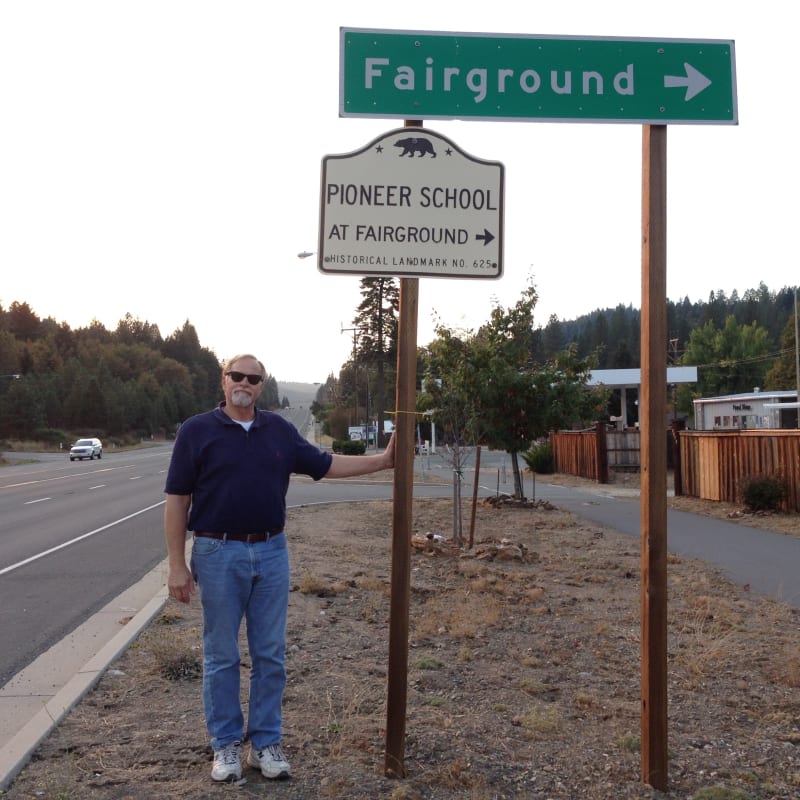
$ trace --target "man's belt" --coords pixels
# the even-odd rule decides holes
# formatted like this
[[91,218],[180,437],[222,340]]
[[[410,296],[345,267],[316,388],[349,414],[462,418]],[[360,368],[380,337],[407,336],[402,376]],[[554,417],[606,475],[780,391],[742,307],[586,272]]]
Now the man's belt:
[[283,528],[276,529],[252,533],[227,533],[205,532],[195,531],[194,536],[199,537],[246,542],[248,543],[263,542],[283,532]]

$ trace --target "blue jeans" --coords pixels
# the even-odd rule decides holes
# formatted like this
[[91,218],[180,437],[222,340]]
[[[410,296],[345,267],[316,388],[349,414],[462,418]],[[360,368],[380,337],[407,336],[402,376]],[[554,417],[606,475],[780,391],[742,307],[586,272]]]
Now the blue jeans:
[[285,664],[285,641],[289,586],[289,563],[286,537],[282,533],[264,542],[252,543],[196,537],[192,548],[191,571],[199,587],[203,613],[203,697],[207,727],[215,750],[243,739],[244,718],[240,697],[240,664],[239,635],[242,619],[245,619],[251,663],[247,736],[257,750],[281,741],[282,699],[286,681]]

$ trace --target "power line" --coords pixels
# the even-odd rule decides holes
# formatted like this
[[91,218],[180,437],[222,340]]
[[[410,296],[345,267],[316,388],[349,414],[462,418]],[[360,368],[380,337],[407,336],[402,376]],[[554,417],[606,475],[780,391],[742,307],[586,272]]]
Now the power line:
[[774,353],[759,355],[761,356],[753,356],[740,359],[722,359],[718,361],[695,365],[698,369],[705,368],[728,368],[740,365],[752,363],[757,363],[776,359],[795,352],[795,347],[788,347],[780,350]]

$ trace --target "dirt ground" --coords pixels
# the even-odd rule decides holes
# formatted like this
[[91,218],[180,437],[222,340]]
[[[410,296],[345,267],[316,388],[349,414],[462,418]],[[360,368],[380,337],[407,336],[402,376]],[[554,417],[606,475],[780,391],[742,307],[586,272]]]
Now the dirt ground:
[[[785,800],[800,798],[800,632],[797,611],[771,599],[755,596],[702,563],[670,557],[668,626],[669,756],[667,792],[658,792],[642,781],[640,690],[640,563],[638,542],[546,504],[479,504],[475,518],[476,547],[467,551],[451,545],[453,510],[450,500],[415,500],[414,510],[404,763],[405,777],[385,778],[392,513],[389,501],[292,510],[287,524],[293,573],[289,618],[284,750],[292,765],[292,779],[273,783],[247,768],[240,784],[214,784],[210,779],[211,754],[203,722],[200,691],[200,613],[197,598],[188,607],[172,602],[43,744],[4,797],[91,800],[139,800],[272,797],[277,799],[422,800],[693,798],[697,800]],[[738,518],[741,523],[797,532],[797,515]],[[726,516],[741,510],[694,502],[693,511]],[[608,490],[629,489],[637,479],[620,477]],[[242,673],[245,687],[249,665],[244,637]],[[468,533],[471,509],[465,502],[464,525]],[[552,476],[552,482],[576,483],[566,476]]]

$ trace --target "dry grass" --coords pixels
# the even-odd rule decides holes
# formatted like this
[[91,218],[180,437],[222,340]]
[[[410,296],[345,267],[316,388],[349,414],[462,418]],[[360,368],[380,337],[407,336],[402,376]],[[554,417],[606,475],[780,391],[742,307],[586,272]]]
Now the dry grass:
[[180,680],[196,678],[202,675],[202,659],[201,648],[198,643],[198,634],[196,628],[185,630],[165,630],[164,625],[175,625],[177,620],[169,622],[165,621],[166,614],[155,621],[155,626],[148,640],[148,647],[154,658],[155,668],[161,675],[169,680]]
[[[669,567],[670,790],[663,794],[640,782],[639,553],[631,539],[583,522],[561,511],[478,508],[480,547],[507,537],[523,545],[524,558],[506,561],[476,554],[414,553],[412,565],[404,779],[384,778],[390,561],[391,504],[378,502],[355,506],[315,507],[291,513],[288,527],[294,577],[289,616],[284,748],[293,764],[293,779],[265,787],[260,775],[247,770],[245,784],[216,786],[209,780],[210,756],[202,718],[199,681],[187,674],[169,681],[158,666],[197,652],[199,607],[168,604],[161,625],[152,625],[42,747],[6,796],[10,800],[36,797],[93,800],[195,800],[233,794],[242,798],[269,796],[281,800],[513,800],[627,800],[738,798],[794,800],[800,795],[800,729],[800,634],[795,610],[745,592],[703,564],[671,557]],[[414,531],[447,532],[452,515],[449,501],[419,501]]]
[[301,577],[297,588],[302,593],[308,595],[318,595],[334,591],[329,587],[329,582],[314,573],[304,572]]

